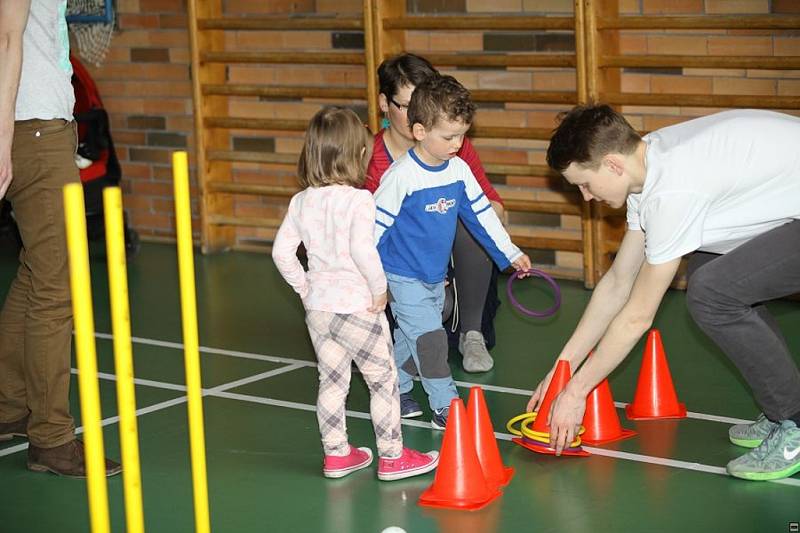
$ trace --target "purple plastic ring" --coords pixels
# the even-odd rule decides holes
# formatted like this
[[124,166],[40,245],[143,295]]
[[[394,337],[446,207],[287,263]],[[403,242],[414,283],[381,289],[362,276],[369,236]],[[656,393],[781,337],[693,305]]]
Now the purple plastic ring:
[[[507,285],[507,295],[510,302],[515,308],[525,315],[538,318],[544,318],[553,315],[559,308],[561,304],[561,292],[559,287],[554,279],[542,271],[535,269],[531,269],[524,271],[515,271],[509,278]],[[553,288],[554,303],[551,307],[541,311],[530,310],[519,303],[513,294],[512,289],[513,282],[523,273],[527,273],[545,280]]]

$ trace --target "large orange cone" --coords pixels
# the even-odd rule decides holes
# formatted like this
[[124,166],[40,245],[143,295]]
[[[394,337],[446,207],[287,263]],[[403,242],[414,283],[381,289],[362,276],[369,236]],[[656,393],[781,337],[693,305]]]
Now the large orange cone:
[[495,486],[504,486],[508,484],[514,473],[514,469],[503,465],[500,455],[493,427],[482,389],[476,386],[471,388],[467,409],[468,423],[474,439],[477,454],[482,470],[487,481]]
[[634,401],[626,407],[626,415],[631,420],[648,419],[681,418],[686,417],[686,406],[678,401],[667,362],[660,334],[657,329],[652,329],[649,334],[647,340]]
[[[569,361],[559,359],[540,408],[531,427],[534,432],[550,435],[550,427],[548,423],[548,419],[552,403],[557,396],[561,393],[566,386],[571,376]],[[555,448],[548,444],[536,441],[523,436],[522,438],[512,438],[512,442],[535,452],[544,454],[555,455]],[[564,448],[560,455],[571,456],[589,456],[589,452],[579,446],[572,448]]]
[[480,509],[499,496],[500,492],[496,485],[487,482],[478,459],[474,441],[469,427],[463,402],[458,398],[454,398],[451,403],[442,445],[439,464],[432,485],[421,494],[419,504],[424,506],[471,510]]
[[596,445],[613,442],[634,436],[636,432],[622,428],[613,400],[608,380],[604,379],[590,394],[587,399],[586,409],[583,421],[583,425],[586,430],[582,437],[582,441],[587,444]]

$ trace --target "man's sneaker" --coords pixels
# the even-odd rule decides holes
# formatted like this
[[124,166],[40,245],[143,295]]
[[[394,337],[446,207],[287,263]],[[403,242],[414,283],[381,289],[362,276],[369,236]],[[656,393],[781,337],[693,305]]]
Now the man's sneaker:
[[407,448],[403,448],[400,458],[379,458],[378,475],[379,480],[388,481],[402,479],[426,473],[436,468],[439,460],[439,453],[435,451],[423,453]]
[[449,407],[438,409],[434,409],[432,413],[431,424],[434,429],[444,430],[446,425],[449,412]]
[[729,438],[732,443],[739,446],[749,448],[754,448],[758,447],[774,428],[781,424],[770,421],[763,413],[758,416],[755,422],[747,424],[741,424],[735,425],[729,428]]
[[[51,472],[65,477],[86,478],[86,469],[84,445],[82,441],[76,439],[54,448],[41,448],[29,443],[27,462],[28,469],[35,472]],[[108,477],[121,473],[122,468],[120,464],[105,458],[105,472]]]
[[791,420],[784,420],[774,428],[759,446],[746,454],[729,462],[727,466],[728,473],[735,477],[751,480],[769,480],[786,478],[800,471],[800,428]]
[[400,414],[401,418],[411,418],[419,416],[422,414],[421,408],[417,401],[413,398],[410,392],[400,394]]
[[0,423],[0,441],[5,441],[10,440],[14,437],[27,437],[27,427],[29,415],[28,415],[14,422]]
[[484,338],[481,332],[472,330],[465,333],[461,333],[459,337],[459,351],[463,357],[463,367],[466,372],[474,373],[479,372],[485,372],[492,369],[494,362],[486,347]]
[[324,455],[323,475],[328,478],[340,478],[360,469],[365,468],[371,464],[373,457],[371,449],[365,447],[357,448],[350,446],[350,454],[343,456]]

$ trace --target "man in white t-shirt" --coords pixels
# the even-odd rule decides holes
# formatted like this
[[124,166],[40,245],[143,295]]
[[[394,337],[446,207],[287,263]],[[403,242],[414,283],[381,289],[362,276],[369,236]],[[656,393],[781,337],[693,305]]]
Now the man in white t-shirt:
[[[762,110],[725,111],[662,129],[641,138],[621,115],[606,105],[578,106],[566,114],[552,137],[547,156],[548,164],[580,189],[585,201],[596,200],[617,208],[627,204],[628,230],[610,270],[599,282],[578,325],[559,356],[576,369],[592,348],[594,355],[585,362],[553,404],[551,415],[551,438],[558,452],[572,440],[583,419],[587,394],[621,362],[649,327],[684,255],[690,253],[686,302],[695,321],[740,369],[763,413],[754,423],[734,426],[728,431],[732,443],[756,449],[728,463],[728,473],[741,478],[760,480],[788,477],[800,471],[800,373],[775,322],[762,302],[800,292],[800,118]],[[553,371],[535,389],[527,409],[539,408]]]

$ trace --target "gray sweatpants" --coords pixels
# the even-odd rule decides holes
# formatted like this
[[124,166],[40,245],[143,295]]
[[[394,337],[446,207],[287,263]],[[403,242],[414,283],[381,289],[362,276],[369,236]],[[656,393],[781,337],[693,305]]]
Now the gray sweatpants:
[[687,301],[688,308],[695,321],[735,364],[751,388],[755,398],[765,415],[774,422],[800,416],[800,372],[774,319],[765,306],[764,302],[800,292],[800,220],[795,220],[756,237],[725,255],[696,252],[689,259]]

